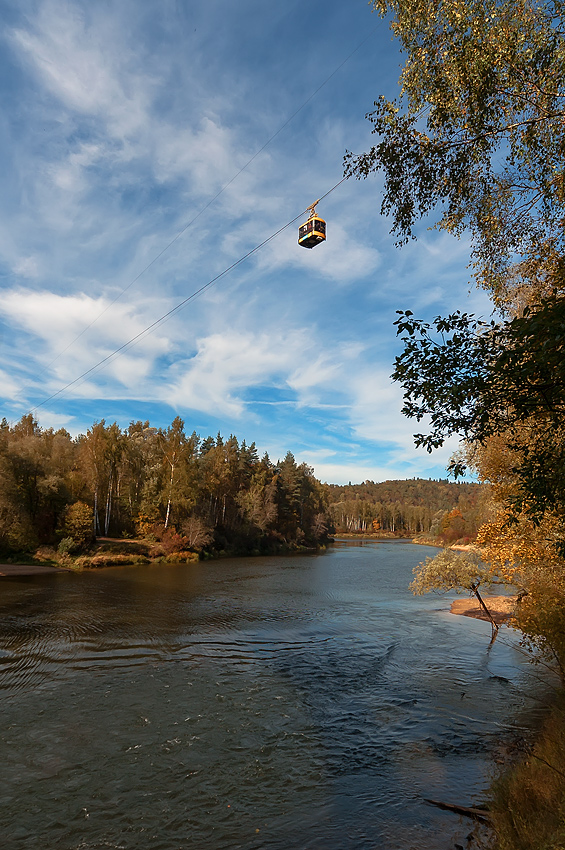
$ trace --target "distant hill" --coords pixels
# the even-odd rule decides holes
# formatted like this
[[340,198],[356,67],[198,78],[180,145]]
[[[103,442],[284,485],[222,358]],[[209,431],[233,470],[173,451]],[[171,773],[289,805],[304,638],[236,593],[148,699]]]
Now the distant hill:
[[446,543],[473,539],[482,521],[483,503],[487,487],[476,483],[456,483],[446,480],[416,479],[379,482],[366,481],[355,485],[326,485],[326,492],[329,508],[337,533],[389,532],[401,536],[425,535]]

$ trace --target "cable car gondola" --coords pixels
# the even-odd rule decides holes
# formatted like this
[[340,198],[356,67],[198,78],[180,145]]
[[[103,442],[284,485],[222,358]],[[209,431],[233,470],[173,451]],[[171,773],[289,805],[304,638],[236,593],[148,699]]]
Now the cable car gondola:
[[299,227],[298,238],[298,244],[309,249],[326,240],[326,222],[316,214],[315,209],[317,201],[309,207],[310,215],[307,221]]

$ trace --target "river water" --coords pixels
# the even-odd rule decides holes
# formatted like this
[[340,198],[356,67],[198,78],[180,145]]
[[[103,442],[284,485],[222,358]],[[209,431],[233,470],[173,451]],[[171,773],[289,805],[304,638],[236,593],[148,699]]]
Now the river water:
[[450,850],[456,841],[464,847],[473,823],[425,804],[424,797],[470,805],[482,800],[503,748],[533,722],[535,681],[511,631],[505,628],[489,650],[490,625],[449,614],[449,597],[413,597],[407,589],[413,567],[431,551],[408,543],[370,542],[362,545],[341,543],[320,555],[226,560],[185,565],[158,565],[0,581],[0,593],[0,845],[6,850],[93,850],[98,847],[131,850],[261,850]]

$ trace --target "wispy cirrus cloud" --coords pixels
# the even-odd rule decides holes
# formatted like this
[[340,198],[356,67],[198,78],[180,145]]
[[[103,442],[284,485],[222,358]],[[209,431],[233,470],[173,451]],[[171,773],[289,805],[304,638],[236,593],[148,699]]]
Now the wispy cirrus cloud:
[[197,340],[197,350],[194,356],[188,360],[178,360],[171,371],[175,378],[166,388],[164,399],[174,407],[185,405],[196,410],[240,417],[246,406],[246,392],[249,388],[265,385],[282,387],[286,385],[293,386],[288,374],[296,372],[297,364],[303,362],[315,346],[309,334],[302,330],[281,331],[256,333],[225,330],[219,333]]
[[94,9],[59,0],[49,0],[38,5],[37,15],[28,21],[28,27],[13,27],[10,37],[20,56],[28,61],[38,76],[41,84],[71,110],[81,114],[97,116],[115,137],[126,138],[144,125],[151,91],[151,77],[143,73],[133,46],[123,42],[121,35],[112,25],[112,20]]
[[[114,309],[96,329],[95,334],[84,330],[109,305],[105,298],[93,298],[82,293],[74,296],[65,296],[47,292],[37,292],[18,289],[5,293],[0,301],[0,314],[26,333],[16,343],[15,355],[19,357],[22,366],[31,372],[30,381],[34,384],[37,376],[36,362],[42,363],[41,382],[53,392],[64,382],[71,381],[112,352],[127,339],[132,339],[149,325],[151,304],[145,303],[145,315],[138,314],[125,304],[115,305]],[[145,338],[137,348],[118,358],[106,367],[106,374],[126,386],[132,386],[134,379],[138,381],[147,375],[156,358],[170,350],[170,341],[156,333]],[[72,346],[72,354],[65,356],[67,346]],[[28,341],[30,334],[35,342],[31,349]]]

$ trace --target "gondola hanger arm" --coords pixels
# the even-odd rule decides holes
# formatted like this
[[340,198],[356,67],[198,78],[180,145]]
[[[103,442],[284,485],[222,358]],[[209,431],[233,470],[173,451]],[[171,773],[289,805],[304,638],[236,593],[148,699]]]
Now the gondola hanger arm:
[[310,213],[310,218],[314,217],[316,214],[316,209],[315,209],[317,205],[320,201],[320,199],[317,199],[313,204],[308,207],[307,206],[307,211],[311,212]]

